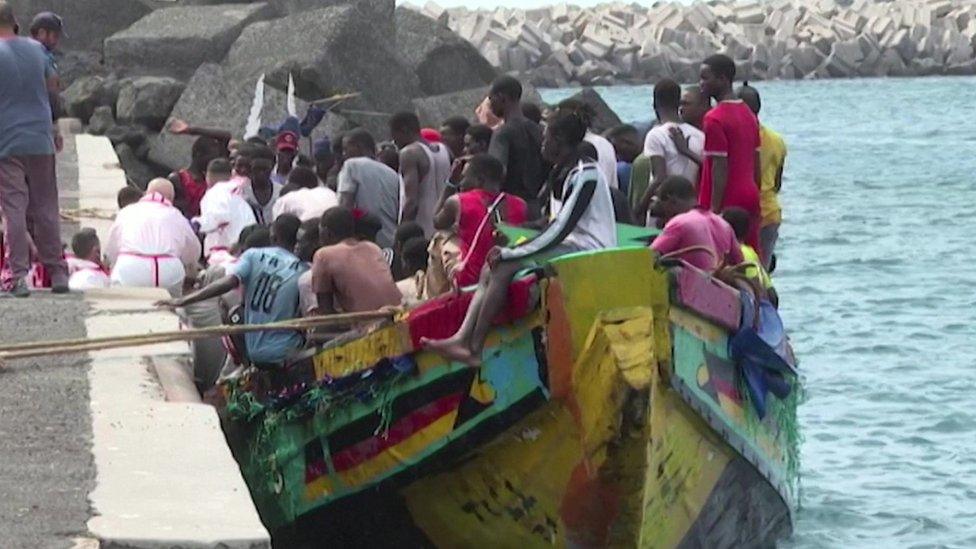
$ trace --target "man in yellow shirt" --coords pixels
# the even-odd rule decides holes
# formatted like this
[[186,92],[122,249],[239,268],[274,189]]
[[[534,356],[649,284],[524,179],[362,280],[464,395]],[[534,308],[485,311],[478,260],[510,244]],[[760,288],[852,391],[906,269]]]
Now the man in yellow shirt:
[[[760,123],[760,132],[761,146],[760,150],[761,180],[760,202],[762,217],[760,235],[760,245],[762,252],[762,261],[765,268],[770,269],[782,219],[782,211],[778,196],[781,189],[783,173],[787,151],[786,143],[779,134]],[[761,98],[758,90],[746,84],[738,89],[739,98],[758,116],[761,109]]]

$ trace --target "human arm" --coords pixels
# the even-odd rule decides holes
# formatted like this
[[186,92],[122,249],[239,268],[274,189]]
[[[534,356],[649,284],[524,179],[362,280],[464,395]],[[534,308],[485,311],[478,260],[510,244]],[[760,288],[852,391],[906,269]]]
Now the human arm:
[[705,136],[704,155],[711,158],[711,201],[708,205],[712,212],[720,215],[728,180],[728,170],[729,138],[719,118],[706,115],[703,128]]
[[728,176],[728,160],[727,156],[714,156],[712,159],[712,191],[710,208],[713,213],[719,214],[721,213]]
[[320,314],[332,314],[337,312],[334,295],[335,291],[330,264],[330,259],[327,252],[327,249],[323,248],[316,252],[313,258],[312,267],[311,271],[312,275],[311,288],[316,297],[318,312]]
[[109,266],[114,266],[120,252],[121,226],[118,215],[115,223],[111,227],[107,238],[102,247],[102,252],[107,261]]
[[337,190],[339,206],[349,209],[354,209],[356,206],[356,196],[359,184],[358,177],[356,177],[354,165],[352,162],[345,162],[337,177]]
[[187,273],[191,271],[191,267],[195,267],[200,258],[202,249],[200,240],[194,231],[189,221],[183,218],[181,214],[178,220],[174,218],[173,225],[180,223],[180,229],[182,233],[182,244],[180,257],[181,261],[187,269]]
[[580,219],[586,211],[596,191],[599,175],[599,168],[591,164],[581,169],[574,170],[569,177],[581,178],[579,182],[573,186],[569,196],[564,203],[556,218],[538,235],[527,243],[515,248],[501,250],[499,260],[504,261],[520,260],[545,251],[562,243],[571,233]]
[[642,221],[646,219],[647,213],[653,198],[656,194],[658,189],[668,175],[666,162],[664,157],[655,155],[650,157],[651,169],[651,180],[644,193],[634,213],[635,218]]
[[780,192],[782,188],[783,175],[785,166],[785,156],[777,170],[774,189],[776,193]]
[[437,230],[449,230],[455,227],[458,220],[460,207],[458,199],[456,195],[447,198],[437,212],[434,218],[434,228]]
[[679,153],[689,159],[701,168],[702,160],[701,156],[691,149],[689,142],[689,137],[684,134],[679,126],[670,127],[669,134],[671,139]]
[[754,154],[754,181],[758,189],[761,191],[762,183],[762,176],[761,155],[759,149],[757,149]]
[[419,207],[420,169],[421,164],[419,156],[422,153],[417,146],[409,146],[400,152],[400,172],[403,183],[403,192],[404,202],[402,206],[401,222],[412,221],[416,219]]
[[168,124],[168,128],[171,133],[178,135],[185,135],[207,137],[214,139],[222,143],[225,151],[232,138],[232,134],[229,131],[217,128],[202,127],[192,126],[183,120],[178,118],[172,118]]
[[489,146],[488,153],[501,162],[501,164],[507,168],[509,164],[510,148],[510,143],[508,133],[505,129],[501,129],[493,133]]
[[158,307],[175,308],[184,307],[223,295],[237,288],[241,282],[239,278],[235,275],[228,275],[202,288],[183,297],[159,301],[154,304]]

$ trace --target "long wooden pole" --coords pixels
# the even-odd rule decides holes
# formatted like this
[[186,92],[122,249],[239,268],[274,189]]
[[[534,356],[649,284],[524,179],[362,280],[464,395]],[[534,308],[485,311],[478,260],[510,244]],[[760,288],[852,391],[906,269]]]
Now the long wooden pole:
[[265,324],[251,325],[228,325],[145,334],[134,334],[99,338],[33,342],[0,346],[0,361],[42,356],[47,356],[117,348],[151,345],[176,341],[188,341],[223,336],[273,330],[297,330],[393,318],[395,311],[370,311],[370,312],[350,313],[310,317]]

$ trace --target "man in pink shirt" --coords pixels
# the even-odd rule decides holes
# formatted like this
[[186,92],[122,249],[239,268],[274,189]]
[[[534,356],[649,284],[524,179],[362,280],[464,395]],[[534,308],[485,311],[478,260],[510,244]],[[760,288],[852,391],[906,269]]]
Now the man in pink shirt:
[[665,221],[664,231],[652,242],[651,248],[663,256],[670,256],[682,259],[692,266],[712,273],[722,265],[737,265],[743,261],[741,250],[732,228],[722,217],[704,208],[697,205],[696,192],[692,183],[682,176],[671,176],[663,182],[658,192],[658,200],[652,211],[653,215]]
[[173,204],[175,192],[172,183],[165,179],[160,178],[149,182],[145,196],[138,202],[128,206],[119,212],[111,229],[104,251],[112,267],[111,279],[114,285],[129,287],[158,287],[168,289],[173,296],[182,295],[182,286],[187,274],[195,272],[201,252],[201,245],[189,222]]
[[759,157],[760,139],[758,120],[749,107],[736,97],[733,91],[733,82],[735,78],[735,64],[731,58],[719,54],[707,58],[702,65],[700,75],[700,86],[703,93],[717,102],[717,106],[706,114],[703,123],[705,137],[704,154],[705,158],[700,181],[699,205],[717,214],[729,207],[741,207],[749,213],[750,225],[746,242],[760,253],[759,233],[761,218],[759,182],[761,178]]

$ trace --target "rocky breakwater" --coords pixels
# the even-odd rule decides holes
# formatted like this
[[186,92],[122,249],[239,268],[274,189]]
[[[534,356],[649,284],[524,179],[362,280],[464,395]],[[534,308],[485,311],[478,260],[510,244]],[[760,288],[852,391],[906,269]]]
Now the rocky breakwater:
[[[259,77],[265,75],[265,100],[262,116],[263,126],[276,126],[287,116],[286,103],[289,74],[295,82],[297,113],[301,117],[310,102],[337,94],[356,92],[361,95],[329,113],[312,137],[339,132],[358,126],[368,128],[380,139],[387,137],[387,117],[398,110],[416,110],[424,124],[434,125],[453,114],[472,114],[498,71],[471,44],[440,23],[418,12],[396,7],[394,0],[277,0],[227,3],[199,0],[63,0],[13,0],[21,19],[43,9],[62,9],[72,40],[65,44],[64,68],[69,86],[64,93],[69,113],[83,120],[90,132],[109,136],[132,183],[142,186],[151,178],[188,164],[192,139],[167,133],[163,128],[168,118],[179,117],[194,125],[223,128],[242,136]],[[90,6],[86,13],[76,13],[80,4]]]
[[700,60],[717,51],[734,57],[742,74],[751,79],[787,79],[948,74],[961,75],[976,73],[976,4],[971,0],[773,0],[760,3],[713,1],[690,4],[657,3],[652,7],[616,2],[585,9],[563,3],[532,10],[500,8],[491,11],[447,10],[430,1],[418,10],[448,26],[475,46],[500,71],[524,74],[537,86],[556,87],[574,84],[593,85],[653,81],[667,76],[686,83],[696,80]]

